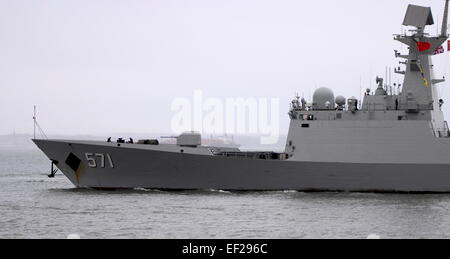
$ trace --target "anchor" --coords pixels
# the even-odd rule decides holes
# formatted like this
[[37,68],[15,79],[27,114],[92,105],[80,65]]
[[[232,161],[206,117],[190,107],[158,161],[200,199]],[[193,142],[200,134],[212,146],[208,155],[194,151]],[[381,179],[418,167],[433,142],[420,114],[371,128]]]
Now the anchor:
[[55,169],[54,170],[54,165],[57,165],[59,162],[55,160],[51,160],[52,164],[51,162],[51,173],[47,176],[50,178],[54,178],[58,170],[57,168]]

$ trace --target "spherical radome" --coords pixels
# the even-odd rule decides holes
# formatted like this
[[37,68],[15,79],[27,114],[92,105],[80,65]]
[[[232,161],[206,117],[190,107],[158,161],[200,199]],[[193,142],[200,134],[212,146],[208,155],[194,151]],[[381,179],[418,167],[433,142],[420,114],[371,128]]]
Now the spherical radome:
[[324,87],[320,88],[319,88],[314,92],[313,97],[313,109],[318,110],[323,110],[334,109],[334,105],[328,106],[327,108],[327,102],[329,102],[329,104],[334,104],[334,94],[332,90],[328,88]]
[[336,97],[335,102],[337,105],[341,105],[342,106],[346,104],[346,98],[344,96],[340,95]]

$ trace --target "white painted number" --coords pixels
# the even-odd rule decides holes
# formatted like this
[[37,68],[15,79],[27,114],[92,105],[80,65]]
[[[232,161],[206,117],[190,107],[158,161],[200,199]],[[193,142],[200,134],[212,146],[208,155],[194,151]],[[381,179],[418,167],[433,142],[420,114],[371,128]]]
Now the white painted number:
[[85,153],[86,159],[88,162],[88,166],[92,168],[96,168],[97,167],[95,158],[91,157],[94,155],[91,153]]
[[101,168],[105,168],[105,161],[104,157],[105,158],[103,154],[95,154],[95,156],[100,158],[100,166]]
[[111,168],[114,168],[114,165],[111,157],[109,153],[106,154],[106,155],[108,159],[109,164]]
[[[88,163],[88,166],[92,168],[97,168],[97,157],[99,160],[99,166],[100,168],[104,168],[106,167],[105,162],[105,154],[101,153],[85,153],[85,156]],[[106,157],[107,159],[108,165],[110,168],[114,168],[114,165],[111,157],[109,153],[106,153]]]

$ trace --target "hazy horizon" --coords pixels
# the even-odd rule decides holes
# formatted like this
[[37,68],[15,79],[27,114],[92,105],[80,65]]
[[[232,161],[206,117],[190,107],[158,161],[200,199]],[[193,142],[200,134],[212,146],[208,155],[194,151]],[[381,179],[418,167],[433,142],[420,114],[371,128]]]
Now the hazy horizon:
[[[0,87],[3,91],[0,101],[0,136],[14,132],[33,134],[33,104],[38,106],[38,121],[48,135],[102,135],[106,132],[150,133],[171,132],[171,120],[174,114],[170,104],[178,97],[192,99],[195,89],[202,90],[205,98],[276,98],[280,99],[279,116],[280,134],[286,134],[289,126],[288,105],[296,93],[310,98],[315,88],[325,86],[334,89],[335,95],[358,96],[368,87],[375,88],[375,76],[385,76],[386,67],[399,67],[398,60],[394,58],[394,48],[404,53],[407,48],[393,40],[392,34],[401,33],[401,25],[408,3],[432,7],[435,22],[442,22],[444,0],[423,1],[405,0],[355,1],[236,0],[146,1],[74,1],[0,0]],[[448,74],[448,52],[434,57],[437,79]],[[446,103],[443,108],[448,120],[450,93],[445,84],[438,86]],[[402,76],[393,74],[393,82],[402,83]],[[436,33],[438,24],[429,27],[429,32]]]

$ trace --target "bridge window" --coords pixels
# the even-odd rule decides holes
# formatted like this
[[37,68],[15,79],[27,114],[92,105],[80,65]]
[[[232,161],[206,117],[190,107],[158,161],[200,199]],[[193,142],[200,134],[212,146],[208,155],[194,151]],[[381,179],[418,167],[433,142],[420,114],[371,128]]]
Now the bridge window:
[[304,128],[309,128],[310,125],[308,124],[302,124],[301,127]]
[[307,116],[307,120],[311,121],[314,120],[314,115],[310,115],[312,114],[308,115]]
[[342,119],[342,114],[341,113],[337,113],[336,115],[336,119]]

